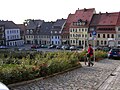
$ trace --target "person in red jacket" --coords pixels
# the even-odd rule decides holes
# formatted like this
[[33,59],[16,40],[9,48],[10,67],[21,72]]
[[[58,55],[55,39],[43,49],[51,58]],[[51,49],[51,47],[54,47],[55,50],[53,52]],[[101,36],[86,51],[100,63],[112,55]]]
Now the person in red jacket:
[[88,57],[87,55],[88,59],[88,66],[92,66],[91,65],[93,66],[94,64],[91,59],[92,59],[93,55],[93,49],[90,43],[88,49],[87,53]]

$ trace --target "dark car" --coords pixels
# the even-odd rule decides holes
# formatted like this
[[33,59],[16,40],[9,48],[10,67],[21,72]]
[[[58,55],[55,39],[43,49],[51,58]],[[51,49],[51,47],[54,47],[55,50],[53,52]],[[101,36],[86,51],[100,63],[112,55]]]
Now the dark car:
[[120,58],[120,48],[115,48],[111,49],[108,53],[108,58]]

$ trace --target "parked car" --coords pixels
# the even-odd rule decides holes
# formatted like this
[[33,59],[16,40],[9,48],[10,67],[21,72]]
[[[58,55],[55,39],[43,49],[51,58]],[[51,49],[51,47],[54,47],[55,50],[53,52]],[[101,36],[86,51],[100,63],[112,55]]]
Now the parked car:
[[35,48],[33,49],[39,48],[39,45],[31,45],[31,48]]
[[69,50],[70,46],[68,45],[64,45],[60,48],[63,50]]
[[7,49],[9,47],[5,46],[0,46],[0,49]]
[[45,45],[43,44],[39,47],[44,48],[48,48],[48,45]]
[[75,46],[70,46],[70,50],[76,50],[79,49]]
[[120,48],[115,48],[111,49],[108,53],[108,58],[120,58]]
[[102,50],[106,52],[110,51],[110,48],[108,47],[103,47],[103,49]]
[[9,89],[6,85],[1,82],[0,83],[0,90],[9,90]]
[[56,45],[51,45],[47,47],[50,49],[55,48],[56,48]]
[[61,45],[57,45],[56,48],[57,49],[61,49],[62,46]]

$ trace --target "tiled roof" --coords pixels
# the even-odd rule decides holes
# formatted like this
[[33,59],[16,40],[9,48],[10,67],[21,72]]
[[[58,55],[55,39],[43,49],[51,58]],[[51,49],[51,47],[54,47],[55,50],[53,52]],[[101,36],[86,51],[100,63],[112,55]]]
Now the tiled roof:
[[20,34],[23,35],[24,35],[26,30],[26,26],[23,24],[17,24],[17,25],[20,29]]
[[26,26],[23,24],[17,24],[17,25],[20,29],[22,31],[26,31]]
[[26,28],[29,29],[35,29],[40,26],[41,26],[41,24],[45,21],[41,20],[30,20],[29,23]]
[[101,26],[110,25],[116,25],[117,23],[118,18],[119,14],[118,12],[114,13],[103,13],[95,14],[92,19],[91,22],[90,26],[94,25],[95,27],[95,25],[99,26],[103,25]]
[[63,25],[66,21],[66,19],[57,19],[53,26],[54,28],[54,26],[58,26],[62,27]]
[[50,35],[52,27],[54,23],[55,22],[43,22],[41,25],[39,34],[42,35]]
[[74,20],[72,21],[76,22],[80,19],[84,21],[86,21],[87,19],[88,23],[89,24],[91,20],[94,13],[95,13],[95,9],[93,8],[90,9],[86,9],[76,10],[74,18]]
[[119,14],[118,20],[116,26],[120,26],[120,11]]
[[5,27],[5,29],[19,29],[19,27],[12,21],[0,21],[0,25],[6,26]]
[[119,14],[120,13],[103,13],[99,15],[101,16],[99,17],[101,17],[99,22],[98,25],[116,25],[117,23],[118,18]]
[[74,18],[74,14],[69,14],[64,27],[64,30],[69,31],[69,28],[71,24],[72,23]]
[[90,23],[90,26],[94,26],[98,25],[100,19],[100,15],[98,14],[94,14]]
[[69,14],[69,15],[66,22],[64,29],[64,30],[69,31],[69,28],[73,26],[72,25],[71,23],[76,22],[80,19],[83,21],[87,21],[87,25],[85,26],[88,26],[91,20],[94,13],[95,13],[95,9],[93,8],[89,8],[91,9],[84,9],[78,10],[80,9],[76,10],[75,14]]

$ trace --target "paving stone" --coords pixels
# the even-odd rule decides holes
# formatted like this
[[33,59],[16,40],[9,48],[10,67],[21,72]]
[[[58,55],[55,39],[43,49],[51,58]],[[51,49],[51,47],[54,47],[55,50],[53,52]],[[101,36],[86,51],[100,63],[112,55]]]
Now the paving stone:
[[[118,60],[112,60],[104,59],[106,60],[102,60],[98,62],[95,62],[95,65],[92,67],[85,66],[84,63],[82,63],[83,67],[81,68],[76,69],[56,76],[45,79],[38,81],[37,80],[34,84],[30,83],[32,84],[25,84],[27,85],[11,88],[14,90],[26,90],[24,89],[29,90],[94,90],[98,89],[110,74],[120,65],[120,61]],[[110,90],[119,90],[120,88],[120,86],[117,85],[120,85],[120,78],[117,78],[115,79],[119,81],[117,82],[116,80],[115,83],[111,83],[111,86],[114,86],[109,88],[113,88]],[[30,87],[34,88],[32,89],[28,88]],[[118,89],[113,89],[116,88]],[[120,77],[120,75],[118,76]]]

